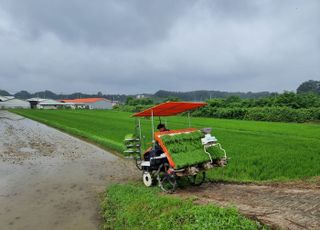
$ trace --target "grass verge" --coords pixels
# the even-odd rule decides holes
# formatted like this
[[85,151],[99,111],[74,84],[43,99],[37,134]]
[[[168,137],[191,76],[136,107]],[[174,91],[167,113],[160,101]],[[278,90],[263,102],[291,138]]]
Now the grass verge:
[[167,196],[160,196],[156,188],[148,188],[130,184],[126,185],[114,185],[108,188],[105,194],[102,204],[102,210],[104,222],[103,229],[110,229],[194,229],[265,229],[267,228],[254,221],[248,219],[240,215],[235,208],[222,208],[212,205],[197,205],[192,203],[192,200],[183,200],[179,198]]

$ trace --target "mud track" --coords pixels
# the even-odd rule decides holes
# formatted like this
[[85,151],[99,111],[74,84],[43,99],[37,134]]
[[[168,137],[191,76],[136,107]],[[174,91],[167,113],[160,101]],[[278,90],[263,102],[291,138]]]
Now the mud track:
[[257,220],[274,228],[279,229],[320,229],[320,190],[318,186],[311,186],[311,188],[304,188],[300,185],[295,186],[294,184],[277,186],[273,185],[228,184],[222,183],[208,183],[198,187],[189,187],[185,189],[178,190],[176,195],[185,198],[194,197],[197,204],[205,204],[211,203],[226,207],[235,207],[244,215]]
[[95,146],[82,141],[42,124],[21,117],[5,111],[0,111],[0,229],[22,229],[26,230],[49,229],[98,229],[101,223],[99,211],[100,195],[109,184],[136,180],[140,175],[131,163],[118,157]]

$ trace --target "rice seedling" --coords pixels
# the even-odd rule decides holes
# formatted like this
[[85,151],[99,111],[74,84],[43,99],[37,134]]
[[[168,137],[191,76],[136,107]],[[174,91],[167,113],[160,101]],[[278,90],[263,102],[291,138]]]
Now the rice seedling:
[[201,143],[201,139],[205,135],[200,131],[193,131],[195,132],[170,135],[165,135],[161,136],[161,139],[167,148],[172,158],[175,163],[177,169],[198,164],[201,163],[210,161],[211,159],[215,159],[223,157],[223,153],[219,149],[215,147],[211,147],[206,150],[210,155],[210,156],[206,153],[202,144]]

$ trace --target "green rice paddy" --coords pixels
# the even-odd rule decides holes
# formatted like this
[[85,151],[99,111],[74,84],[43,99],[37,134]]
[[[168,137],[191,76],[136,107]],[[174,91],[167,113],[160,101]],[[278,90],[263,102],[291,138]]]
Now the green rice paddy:
[[[214,180],[237,181],[255,181],[305,179],[320,175],[320,125],[316,124],[304,124],[282,123],[263,122],[230,120],[206,118],[195,118],[191,120],[191,126],[197,128],[210,127],[214,128],[212,134],[215,136],[226,150],[230,159],[228,166],[224,168],[214,169],[209,172],[209,179]],[[134,132],[135,124],[135,119],[130,117],[130,113],[114,111],[72,110],[14,110],[14,112],[49,125],[69,133],[89,140],[107,148],[121,152],[123,151],[123,139],[126,134]],[[169,129],[179,129],[188,127],[188,122],[186,117],[169,117],[167,121]],[[151,121],[143,118],[142,120],[143,134],[146,137],[144,143],[146,148],[151,140]],[[163,118],[162,123],[166,122]]]

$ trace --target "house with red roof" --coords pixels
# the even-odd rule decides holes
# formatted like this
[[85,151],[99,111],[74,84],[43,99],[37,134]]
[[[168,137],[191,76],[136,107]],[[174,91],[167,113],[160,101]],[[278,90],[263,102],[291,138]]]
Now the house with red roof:
[[104,98],[82,98],[80,99],[72,99],[60,100],[61,102],[70,104],[74,104],[74,106],[79,108],[98,109],[112,109],[112,103],[111,101]]

